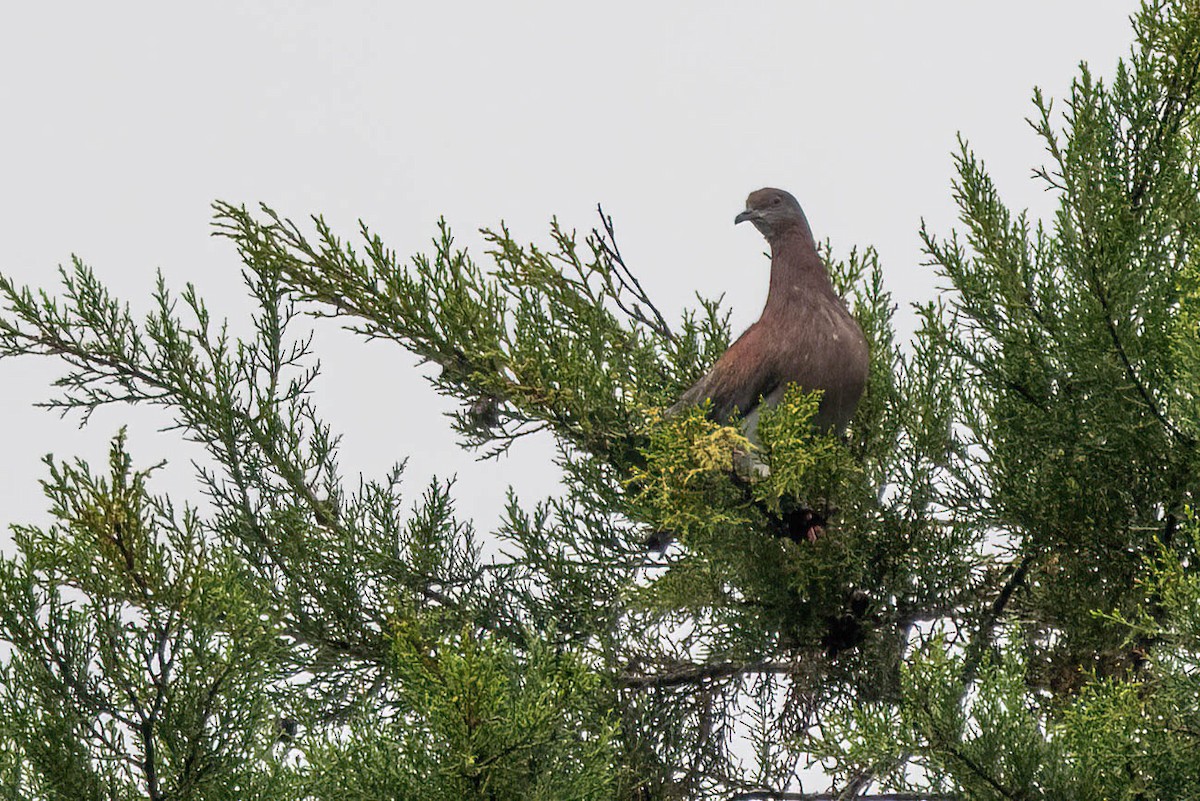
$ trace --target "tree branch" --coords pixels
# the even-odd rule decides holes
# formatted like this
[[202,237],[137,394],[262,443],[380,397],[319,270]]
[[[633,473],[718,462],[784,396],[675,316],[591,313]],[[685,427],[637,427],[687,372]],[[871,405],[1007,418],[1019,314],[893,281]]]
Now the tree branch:
[[796,672],[798,666],[793,663],[766,660],[757,662],[724,662],[708,664],[685,663],[659,674],[628,675],[617,678],[616,683],[619,688],[636,690],[668,688],[701,683],[712,680],[734,677],[749,674],[765,674],[790,675]]
[[[824,792],[816,793],[792,792],[784,792],[764,790],[755,790],[732,795],[728,801],[838,801],[842,798],[841,794]],[[959,797],[954,795],[901,792],[860,795],[861,801],[956,801]]]

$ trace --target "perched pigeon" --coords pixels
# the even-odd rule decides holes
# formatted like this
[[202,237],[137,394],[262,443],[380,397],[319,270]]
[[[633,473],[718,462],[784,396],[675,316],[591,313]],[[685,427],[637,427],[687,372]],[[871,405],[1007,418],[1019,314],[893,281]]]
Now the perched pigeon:
[[746,330],[695,385],[686,391],[669,413],[712,399],[711,418],[725,424],[740,414],[746,434],[753,440],[761,407],[776,405],[792,382],[807,391],[824,390],[814,425],[824,431],[841,432],[852,417],[863,392],[868,372],[869,350],[861,328],[835,292],[802,209],[790,192],[766,187],[748,195],[746,209],[735,217],[735,223],[750,221],[766,239],[772,249],[769,294],[760,319]]

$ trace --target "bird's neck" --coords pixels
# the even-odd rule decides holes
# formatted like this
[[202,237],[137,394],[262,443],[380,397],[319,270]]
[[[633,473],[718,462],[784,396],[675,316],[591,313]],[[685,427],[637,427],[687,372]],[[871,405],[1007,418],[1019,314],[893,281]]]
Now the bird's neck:
[[819,296],[836,297],[827,270],[817,251],[811,234],[806,231],[794,230],[783,233],[770,241],[771,249],[771,276],[765,313],[796,304],[810,302]]

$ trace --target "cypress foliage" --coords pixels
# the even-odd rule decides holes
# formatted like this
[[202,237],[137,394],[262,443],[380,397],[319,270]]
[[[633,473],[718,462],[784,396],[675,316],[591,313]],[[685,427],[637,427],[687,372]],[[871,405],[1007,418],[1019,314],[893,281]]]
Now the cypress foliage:
[[[795,390],[760,420],[759,470],[746,470],[747,438],[696,411],[665,418],[662,413],[729,345],[727,314],[712,300],[668,322],[623,259],[609,218],[583,239],[554,222],[546,245],[524,244],[503,227],[486,232],[481,263],[441,223],[430,251],[403,261],[366,227],[346,241],[318,217],[299,225],[269,209],[216,203],[214,229],[236,249],[256,308],[251,337],[234,339],[189,285],[177,294],[158,281],[149,316],[137,320],[81,260],[62,270],[58,292],[25,288],[0,275],[0,356],[49,355],[67,367],[51,406],[83,416],[104,405],[158,405],[211,459],[195,472],[207,503],[183,509],[153,492],[155,466],[140,466],[117,434],[106,471],[48,457],[43,484],[54,523],[13,528],[15,548],[0,565],[0,788],[12,798],[294,799],[652,799],[769,797],[753,791],[795,789],[798,770],[819,764],[842,797],[888,792],[923,798],[1192,798],[1200,794],[1199,578],[1196,574],[1200,417],[1200,160],[1195,142],[1200,75],[1200,7],[1192,0],[1147,2],[1135,19],[1135,47],[1108,84],[1082,68],[1061,111],[1037,92],[1032,123],[1049,161],[1035,173],[1059,204],[1048,221],[1010,210],[965,140],[956,157],[960,231],[921,231],[929,259],[951,290],[921,309],[915,337],[899,343],[878,257],[869,249],[824,258],[871,344],[872,371],[864,401],[845,436],[821,436],[807,427],[818,398]],[[464,447],[497,459],[539,430],[553,435],[565,489],[550,499],[511,498],[494,537],[504,557],[484,560],[475,528],[455,516],[453,483],[435,480],[410,499],[401,466],[378,478],[355,478],[338,463],[338,438],[311,389],[319,368],[302,314],[335,318],[366,339],[387,340],[435,365],[433,386],[460,405],[451,422]]]

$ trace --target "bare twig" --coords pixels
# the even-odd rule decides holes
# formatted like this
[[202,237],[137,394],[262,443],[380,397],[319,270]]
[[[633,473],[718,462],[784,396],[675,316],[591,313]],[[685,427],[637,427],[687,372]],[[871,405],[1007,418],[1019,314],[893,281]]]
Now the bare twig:
[[[593,229],[592,241],[597,251],[605,257],[613,267],[612,274],[620,285],[619,289],[613,293],[614,300],[624,313],[631,318],[643,323],[665,339],[674,342],[676,338],[663,316],[651,300],[639,281],[624,261],[616,243],[614,226],[611,217],[604,214],[602,207],[598,203],[597,211],[600,216],[603,230]],[[627,292],[634,296],[636,302],[628,306],[621,296],[622,291]],[[642,309],[643,305],[654,317],[649,318]]]

